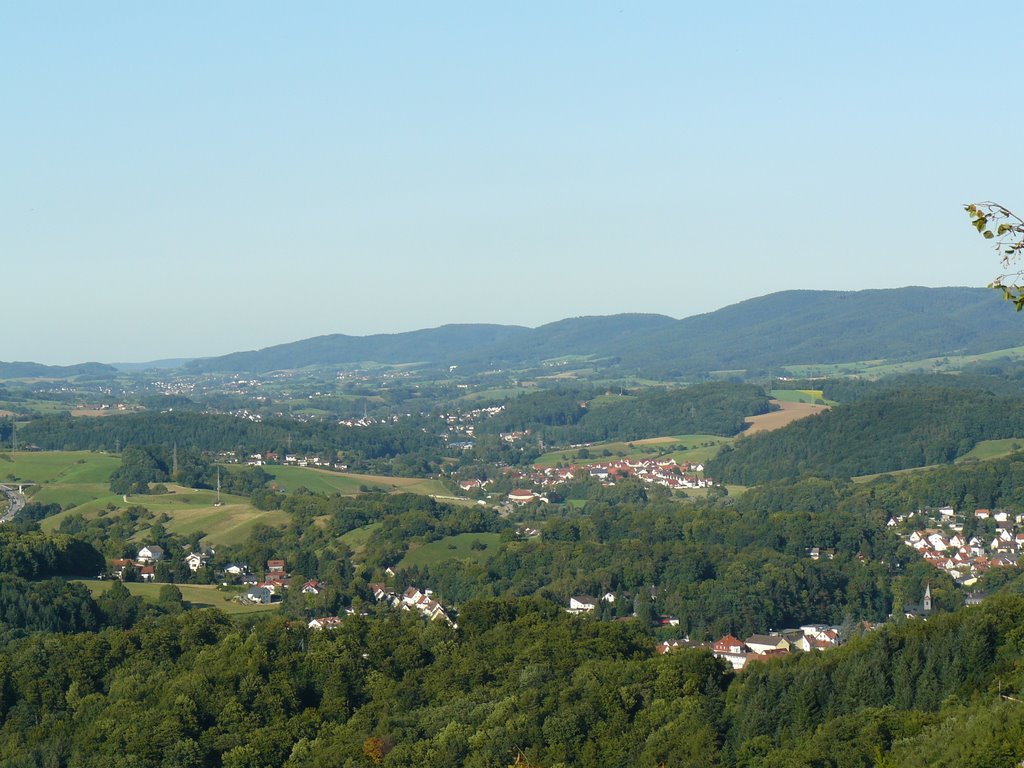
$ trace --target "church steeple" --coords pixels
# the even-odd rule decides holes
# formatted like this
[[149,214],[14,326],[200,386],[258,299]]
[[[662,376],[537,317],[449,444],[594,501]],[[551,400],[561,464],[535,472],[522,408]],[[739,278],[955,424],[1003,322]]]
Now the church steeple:
[[932,609],[932,599],[930,591],[930,583],[926,585],[926,589],[923,600],[922,605],[922,611],[925,613],[930,613]]

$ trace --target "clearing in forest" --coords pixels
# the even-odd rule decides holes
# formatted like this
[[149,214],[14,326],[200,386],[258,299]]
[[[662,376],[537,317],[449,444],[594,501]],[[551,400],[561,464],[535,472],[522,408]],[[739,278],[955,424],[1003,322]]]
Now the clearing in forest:
[[748,417],[744,420],[751,425],[740,435],[743,436],[779,429],[797,420],[820,413],[828,409],[828,406],[799,402],[789,402],[777,400],[770,401],[779,406],[780,410],[755,416]]

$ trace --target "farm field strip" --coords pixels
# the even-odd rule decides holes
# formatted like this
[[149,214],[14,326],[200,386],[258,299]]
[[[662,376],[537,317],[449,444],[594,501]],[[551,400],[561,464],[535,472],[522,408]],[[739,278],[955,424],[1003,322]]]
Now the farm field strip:
[[[194,609],[214,607],[232,615],[272,611],[279,609],[280,603],[271,605],[244,605],[231,599],[237,592],[223,591],[215,585],[176,584],[184,600],[190,603]],[[132,595],[142,597],[146,602],[156,603],[163,583],[123,582]],[[113,582],[108,580],[74,580],[88,587],[95,599],[112,587]]]
[[[540,456],[534,463],[540,466],[555,466],[559,463],[590,463],[615,460],[621,458],[645,458],[650,459],[672,457],[677,461],[703,462],[718,452],[722,445],[732,442],[732,438],[713,435],[698,435],[669,436],[650,438],[632,441],[616,441],[604,443],[595,443],[584,448],[567,449],[551,451]],[[611,452],[610,456],[603,456],[604,451]],[[586,454],[581,457],[580,450],[586,450]]]

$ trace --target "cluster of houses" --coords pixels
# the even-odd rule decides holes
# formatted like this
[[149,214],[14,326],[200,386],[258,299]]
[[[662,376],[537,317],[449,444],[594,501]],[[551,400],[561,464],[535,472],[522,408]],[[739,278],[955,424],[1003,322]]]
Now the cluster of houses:
[[[157,563],[165,559],[166,553],[161,546],[155,544],[143,546],[139,549],[134,559],[127,559],[123,558],[110,561],[110,574],[123,581],[129,574],[134,572],[139,580],[150,582],[155,580]],[[189,568],[194,573],[207,566],[215,553],[214,549],[203,549],[198,552],[192,552],[186,556],[185,561]]]
[[371,417],[366,415],[356,418],[342,419],[337,422],[341,426],[358,428],[386,424],[392,424],[396,423],[403,417],[407,418],[411,416],[409,413],[400,415],[393,415],[381,418]]
[[[271,451],[251,453],[245,458],[245,464],[249,466],[259,466],[281,464],[292,466],[321,468],[326,469],[345,470],[349,466],[315,455],[284,454],[283,460],[277,452]],[[236,452],[222,452],[217,455],[218,460],[227,463],[239,463]]]
[[505,405],[474,409],[466,412],[441,414],[440,418],[445,422],[450,433],[470,437],[475,436],[475,426],[477,422],[494,416],[504,410]]
[[[665,641],[656,646],[657,653],[664,654],[680,648],[708,648],[713,655],[728,662],[734,670],[742,670],[751,661],[765,660],[797,652],[824,651],[838,646],[843,640],[838,627],[822,625],[806,625],[798,628],[763,634],[754,634],[742,641],[730,633],[711,643],[696,643],[686,639]],[[873,629],[874,625],[865,622],[864,629]]]
[[[672,458],[658,459],[625,459],[574,465],[567,467],[544,467],[536,465],[528,472],[511,472],[514,479],[526,481],[535,486],[544,487],[558,486],[579,478],[589,477],[610,486],[625,478],[636,478],[647,484],[663,486],[672,489],[706,488],[715,485],[714,481],[703,476],[704,465],[685,462],[678,463]],[[514,500],[510,498],[513,503],[526,503]]]
[[432,597],[433,591],[428,589],[422,591],[415,587],[410,587],[400,595],[395,591],[380,583],[370,584],[376,601],[386,603],[396,610],[417,611],[422,616],[429,620],[440,620],[450,625],[455,626],[444,607]]
[[[617,599],[615,593],[607,592],[597,598],[583,595],[575,595],[570,597],[568,607],[564,610],[571,614],[580,614],[594,612],[600,603],[615,604]],[[677,617],[669,615],[655,617],[655,623],[660,626],[678,626],[680,621]],[[635,616],[619,617],[618,621],[627,620]],[[656,588],[652,587],[651,595],[653,599],[656,593]]]
[[1012,516],[1005,511],[975,510],[973,516],[976,522],[974,535],[964,534],[966,516],[958,513],[951,507],[943,507],[935,513],[920,511],[888,520],[888,527],[902,527],[910,530],[904,537],[904,544],[918,551],[922,558],[944,571],[963,586],[972,586],[981,574],[992,568],[1017,566],[1024,551],[1024,532],[1018,532],[1018,528],[1024,521],[1024,515]]
[[[285,560],[273,559],[267,561],[264,581],[258,581],[251,575],[244,577],[243,583],[250,587],[242,598],[243,602],[254,604],[269,604],[280,601],[283,597],[284,591],[290,587],[290,575],[287,571]],[[307,587],[314,590],[310,594],[318,594],[321,587],[320,582],[312,581],[303,586],[303,593],[307,592]]]

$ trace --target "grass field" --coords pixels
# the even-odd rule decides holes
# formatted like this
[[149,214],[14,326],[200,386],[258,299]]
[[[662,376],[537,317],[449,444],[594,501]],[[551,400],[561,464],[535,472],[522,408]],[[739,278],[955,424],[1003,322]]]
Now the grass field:
[[19,452],[0,453],[0,480],[11,479],[11,475],[24,482],[33,482],[43,485],[59,483],[64,484],[106,484],[112,471],[120,466],[120,457],[102,453],[53,451],[55,452]]
[[380,528],[382,524],[378,521],[352,530],[339,537],[355,554],[359,554],[363,551],[373,532]]
[[[690,435],[659,437],[626,442],[622,441],[603,443],[596,443],[583,449],[569,449],[552,451],[544,454],[537,459],[535,464],[542,466],[556,466],[560,461],[564,464],[610,461],[622,458],[647,458],[651,459],[671,457],[679,461],[702,463],[716,454],[722,445],[729,443],[733,440],[719,435]],[[585,458],[580,456],[581,450],[586,450]],[[603,455],[606,450],[611,456]]]
[[822,390],[811,390],[807,389],[799,390],[776,389],[770,391],[771,398],[781,402],[792,402],[816,404],[820,401],[827,405],[835,405],[836,401],[829,401],[824,398],[824,394]]
[[[1014,454],[1024,448],[1024,438],[1010,438],[981,441],[969,452],[957,458],[954,463],[959,464],[966,462],[990,460],[1001,458]],[[895,476],[932,469],[946,465],[938,464],[854,477],[853,481],[858,483],[869,482],[877,478],[887,476]]]
[[971,451],[957,458],[955,464],[973,460],[987,460],[1000,458],[1011,455],[1024,449],[1024,438],[1011,438],[980,441]]
[[[56,530],[63,518],[73,514],[81,514],[88,519],[96,518],[110,503],[119,508],[136,505],[145,507],[158,515],[164,512],[170,519],[164,526],[172,533],[188,535],[200,530],[206,534],[204,541],[212,545],[230,545],[243,543],[256,524],[279,525],[287,522],[288,514],[280,510],[257,511],[245,498],[222,493],[222,506],[216,507],[217,496],[215,491],[191,489],[168,483],[169,494],[129,495],[126,502],[122,496],[110,493],[106,486],[102,486],[103,494],[42,521],[40,526],[47,531]],[[64,491],[59,487],[41,490],[37,498],[47,493],[58,497]]]
[[[492,556],[500,545],[500,534],[490,533],[466,533],[451,536],[411,549],[399,564],[400,567],[432,565],[448,560],[470,560],[480,563],[484,562]],[[475,541],[486,546],[481,549],[474,549],[471,545]]]
[[[177,584],[184,600],[191,603],[193,609],[200,608],[216,607],[228,614],[248,614],[278,610],[280,604],[264,605],[246,605],[230,600],[237,592],[222,591],[213,585],[201,585]],[[149,602],[157,602],[159,592],[163,584],[158,583],[126,582],[125,585],[132,594],[138,596]],[[88,587],[94,598],[109,590],[112,585],[112,581],[90,580],[77,580]]]
[[262,468],[276,479],[282,489],[289,492],[301,487],[305,487],[312,491],[332,494],[353,495],[359,493],[362,486],[372,489],[376,488],[389,493],[416,493],[426,495],[443,495],[449,491],[437,480],[419,478],[405,478],[343,473],[304,467],[270,465]]
[[[120,464],[120,457],[101,453],[79,452],[0,452],[0,481],[35,483],[26,488],[32,500],[43,504],[58,503],[65,511],[41,521],[41,527],[47,531],[56,530],[64,518],[72,514],[81,514],[88,519],[93,519],[110,506],[122,509],[132,505],[143,506],[157,514],[165,514],[171,519],[164,525],[170,532],[185,535],[201,531],[206,534],[205,541],[212,545],[242,544],[256,524],[281,525],[288,521],[287,513],[277,510],[262,511],[255,508],[244,497],[222,494],[220,506],[216,506],[216,491],[192,489],[167,483],[169,494],[123,496],[109,492],[109,476]],[[357,494],[361,487],[376,488],[389,493],[407,492],[428,495],[444,495],[448,491],[436,480],[416,478],[398,478],[329,472],[310,468],[272,466],[266,468],[287,492],[301,486],[324,493]]]
[[917,467],[859,476],[851,478],[853,482],[858,483],[870,482],[881,477],[894,476],[898,476],[912,473],[927,470],[946,465],[938,464],[933,464],[921,467]]

